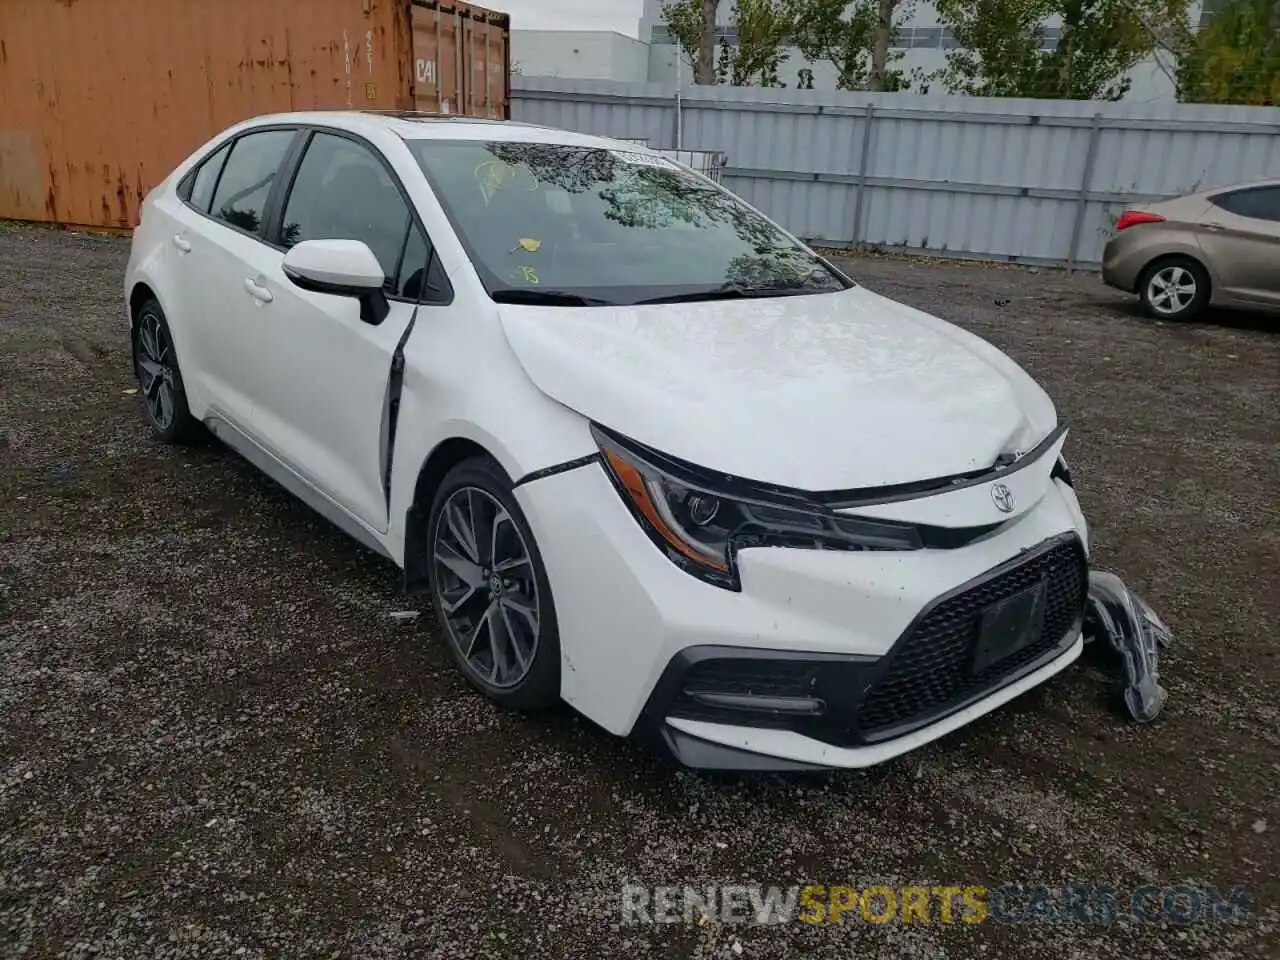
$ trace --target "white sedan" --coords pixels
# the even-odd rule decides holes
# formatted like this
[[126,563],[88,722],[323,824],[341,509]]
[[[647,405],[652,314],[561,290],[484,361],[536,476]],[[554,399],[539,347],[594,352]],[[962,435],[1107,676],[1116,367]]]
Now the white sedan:
[[1089,569],[1086,527],[1061,453],[1066,432],[1045,392],[1009,358],[973,334],[864,289],[760,213],[711,181],[641,146],[529,125],[409,115],[313,112],[256,118],[224,131],[193,154],[145,198],[125,281],[137,378],[153,434],[177,442],[202,425],[349,534],[403,568],[407,591],[428,593],[451,653],[470,684],[502,706],[527,710],[563,700],[615,735],[648,734],[690,767],[779,770],[865,767],[910,750],[969,722],[1066,668],[1080,654]]

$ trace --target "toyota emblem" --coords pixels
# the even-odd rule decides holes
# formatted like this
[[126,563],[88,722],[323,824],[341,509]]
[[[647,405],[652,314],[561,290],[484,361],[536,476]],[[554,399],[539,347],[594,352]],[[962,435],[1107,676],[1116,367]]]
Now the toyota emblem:
[[1014,508],[1014,497],[1010,489],[1005,485],[1001,483],[996,483],[991,489],[991,495],[993,502],[999,511],[1003,513],[1011,513]]

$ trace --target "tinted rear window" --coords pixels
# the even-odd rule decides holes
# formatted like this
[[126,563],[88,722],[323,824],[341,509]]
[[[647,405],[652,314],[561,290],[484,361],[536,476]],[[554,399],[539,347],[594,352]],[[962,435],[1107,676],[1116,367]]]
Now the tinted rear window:
[[212,216],[231,225],[255,234],[261,226],[267,200],[276,175],[295,134],[292,130],[272,130],[245,135],[236,141],[222,172],[211,209]]
[[1280,221],[1280,187],[1267,187],[1233,191],[1216,195],[1210,201],[1217,206],[1239,216],[1270,221]]

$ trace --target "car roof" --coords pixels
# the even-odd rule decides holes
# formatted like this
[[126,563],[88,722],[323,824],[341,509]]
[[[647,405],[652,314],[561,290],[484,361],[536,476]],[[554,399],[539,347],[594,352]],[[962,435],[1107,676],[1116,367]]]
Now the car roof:
[[253,118],[249,125],[288,124],[316,124],[366,134],[376,130],[390,132],[405,140],[472,140],[490,142],[531,142],[649,152],[644,145],[631,141],[622,141],[520,122],[403,111],[352,111],[307,111],[266,115]]

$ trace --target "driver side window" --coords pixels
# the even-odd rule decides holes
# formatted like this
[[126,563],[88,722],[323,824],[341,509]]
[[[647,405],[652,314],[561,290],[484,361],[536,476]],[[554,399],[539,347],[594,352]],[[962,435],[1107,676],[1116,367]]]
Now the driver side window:
[[[331,239],[359,240],[367,244],[383,268],[387,296],[416,301],[422,291],[423,277],[431,245],[411,215],[407,203],[389,169],[365,145],[338,135],[317,132],[311,137],[286,199],[276,242],[287,249],[306,240]],[[443,273],[435,259],[424,300],[437,302],[449,299]]]

